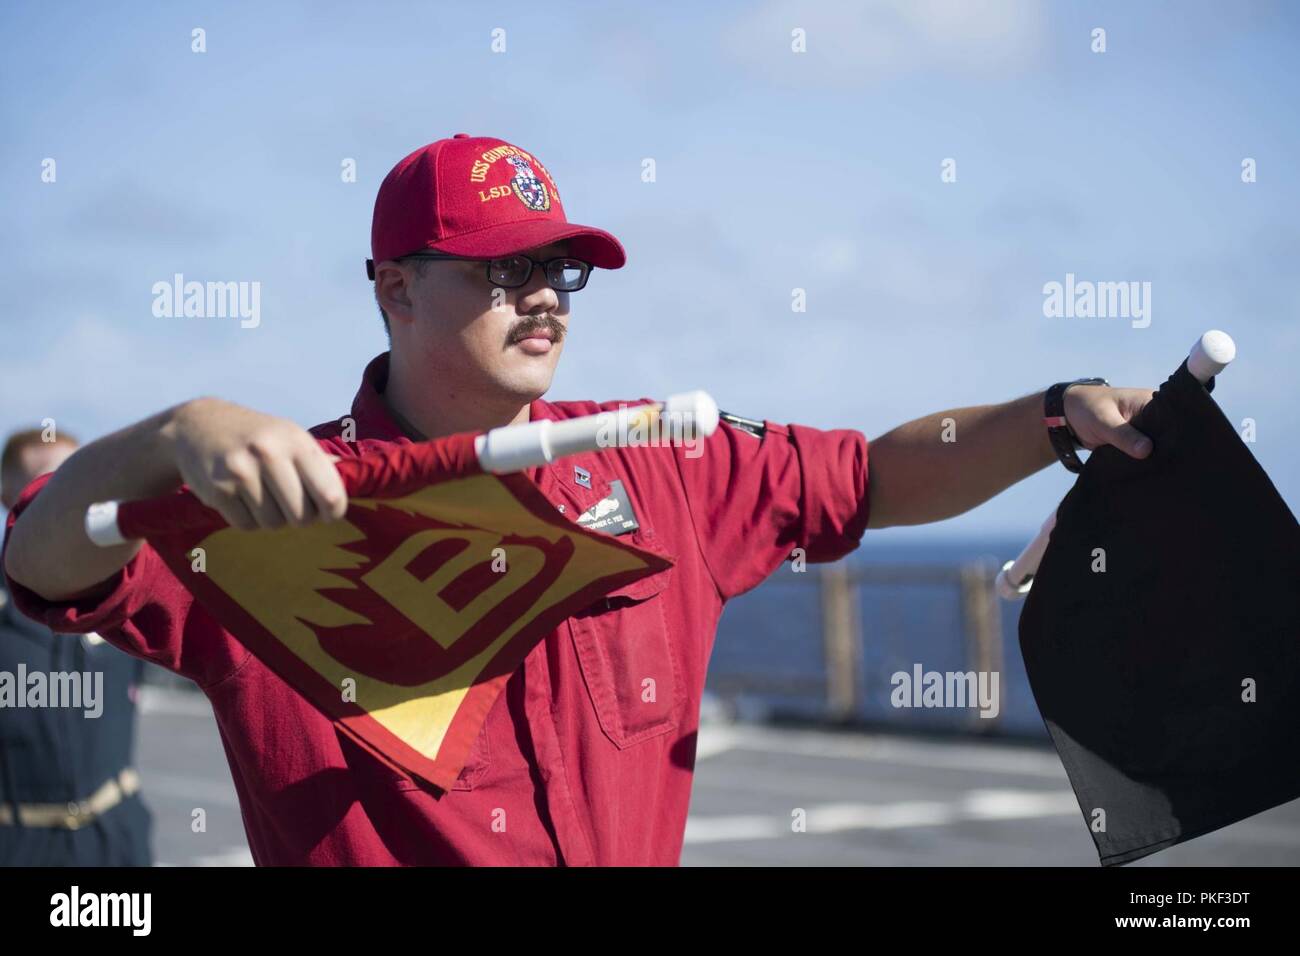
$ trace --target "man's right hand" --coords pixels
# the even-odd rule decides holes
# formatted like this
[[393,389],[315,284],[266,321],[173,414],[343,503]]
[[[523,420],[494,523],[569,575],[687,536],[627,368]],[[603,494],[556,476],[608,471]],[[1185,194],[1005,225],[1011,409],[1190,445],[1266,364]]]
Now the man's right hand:
[[346,490],[330,457],[307,431],[289,420],[265,414],[215,398],[200,398],[181,405],[162,429],[162,435],[169,444],[179,476],[203,503],[218,511],[231,526],[242,529],[300,526],[319,520],[338,520],[347,510]]

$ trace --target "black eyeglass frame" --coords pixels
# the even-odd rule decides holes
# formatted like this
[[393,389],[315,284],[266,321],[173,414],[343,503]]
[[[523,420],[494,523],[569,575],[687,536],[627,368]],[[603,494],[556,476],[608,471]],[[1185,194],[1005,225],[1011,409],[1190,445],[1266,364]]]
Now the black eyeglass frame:
[[[594,268],[593,264],[571,256],[562,256],[544,260],[535,259],[522,253],[513,254],[486,259],[475,257],[466,257],[450,254],[427,251],[414,253],[398,257],[393,261],[402,261],[412,259],[479,262],[485,263],[485,275],[490,283],[501,288],[519,288],[527,284],[537,266],[542,266],[549,286],[557,292],[575,292],[584,289]],[[504,260],[520,258],[529,261],[529,267],[522,280],[514,285],[506,285],[495,280],[492,275],[492,263]],[[577,263],[584,267],[581,283],[575,288],[558,288],[550,276],[549,265],[557,262]],[[366,259],[367,275],[373,281],[375,277],[374,260]]]

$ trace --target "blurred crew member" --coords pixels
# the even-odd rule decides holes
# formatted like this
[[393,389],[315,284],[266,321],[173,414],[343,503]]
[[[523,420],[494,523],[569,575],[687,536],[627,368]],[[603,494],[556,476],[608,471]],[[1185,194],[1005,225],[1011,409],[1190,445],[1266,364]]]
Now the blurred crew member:
[[[0,575],[0,866],[99,866],[150,865],[150,815],[138,794],[139,779],[132,765],[136,689],[145,665],[107,643],[96,634],[59,634],[17,612]],[[54,471],[78,446],[68,434],[45,442],[39,429],[15,433],[6,441],[0,461],[0,500],[7,510],[13,506],[25,486],[40,475]]]

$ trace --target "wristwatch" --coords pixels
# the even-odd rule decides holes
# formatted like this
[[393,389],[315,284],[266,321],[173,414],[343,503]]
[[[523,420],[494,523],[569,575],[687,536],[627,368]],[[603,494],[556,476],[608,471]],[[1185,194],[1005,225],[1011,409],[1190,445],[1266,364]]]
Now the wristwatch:
[[1068,388],[1077,385],[1095,385],[1108,386],[1108,382],[1103,378],[1087,378],[1054,384],[1046,391],[1044,399],[1044,420],[1052,446],[1061,462],[1070,472],[1079,473],[1083,466],[1075,450],[1084,447],[1067,422],[1064,411],[1064,397]]

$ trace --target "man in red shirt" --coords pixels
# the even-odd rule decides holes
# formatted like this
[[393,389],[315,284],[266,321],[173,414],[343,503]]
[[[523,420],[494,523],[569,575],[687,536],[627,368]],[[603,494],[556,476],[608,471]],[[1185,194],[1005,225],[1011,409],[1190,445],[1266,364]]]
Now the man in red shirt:
[[[392,347],[369,364],[348,416],[311,429],[212,397],[189,400],[82,448],[51,477],[30,484],[8,520],[4,565],[18,607],[58,632],[98,631],[117,646],[195,680],[213,703],[254,858],[260,864],[677,864],[687,815],[701,697],[717,621],[726,600],[755,586],[800,548],[808,561],[833,561],[854,549],[866,528],[934,521],[964,512],[1053,461],[1040,393],[1007,403],[942,412],[901,426],[871,444],[856,430],[824,430],[728,417],[702,447],[632,447],[564,459],[528,473],[561,512],[596,527],[611,510],[624,518],[604,528],[673,558],[673,567],[620,589],[566,622],[533,649],[497,698],[457,784],[445,793],[390,769],[349,740],[198,606],[147,543],[98,549],[85,536],[81,518],[93,501],[161,496],[184,483],[237,528],[273,527],[341,518],[347,501],[330,456],[354,456],[388,445],[540,419],[564,419],[621,403],[544,402],[569,326],[570,296],[585,285],[592,267],[616,270],[624,264],[623,246],[604,230],[567,223],[554,180],[535,156],[499,140],[458,134],[415,151],[389,172],[376,199],[369,269]],[[1114,444],[1141,458],[1151,447],[1127,422],[1150,397],[1150,389],[1064,388],[1064,415],[1082,445]],[[952,418],[961,440],[942,440]]]

